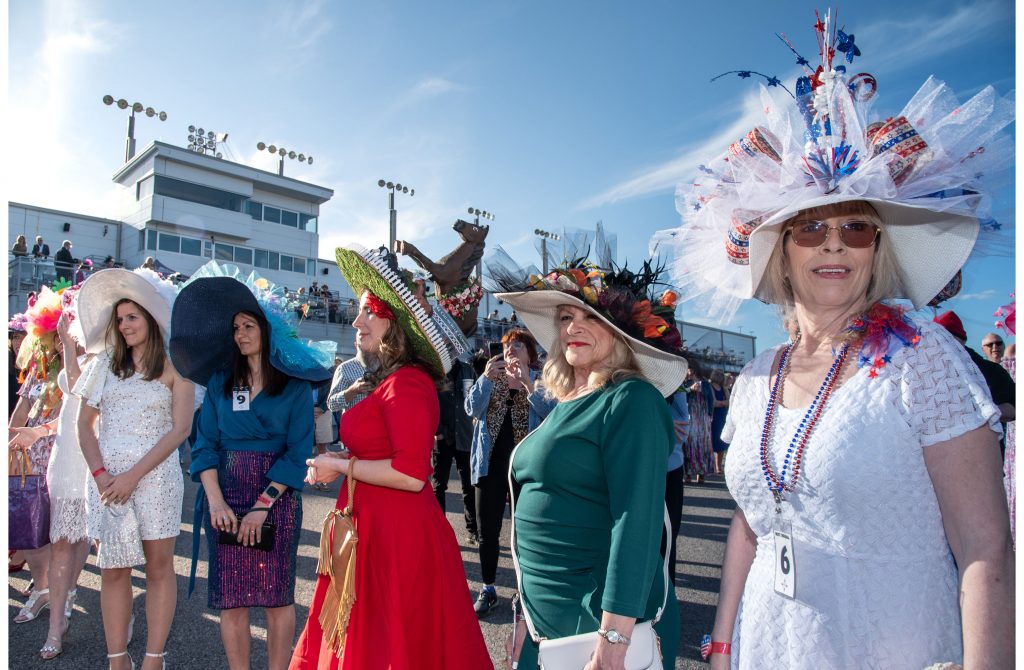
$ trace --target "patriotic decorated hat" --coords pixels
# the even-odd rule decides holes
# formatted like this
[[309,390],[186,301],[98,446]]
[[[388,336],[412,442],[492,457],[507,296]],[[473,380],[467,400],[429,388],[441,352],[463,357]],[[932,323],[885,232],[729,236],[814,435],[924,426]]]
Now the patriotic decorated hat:
[[676,188],[676,204],[682,218],[681,227],[657,233],[651,240],[651,247],[674,252],[669,271],[684,300],[696,300],[708,316],[729,321],[742,301],[749,298],[770,299],[762,282],[767,264],[783,233],[786,222],[801,211],[850,201],[868,201],[881,218],[881,244],[890,244],[897,265],[896,294],[920,307],[959,284],[954,278],[977,244],[980,235],[998,238],[999,225],[989,217],[992,180],[1012,164],[1013,142],[1002,130],[1015,119],[1013,96],[1000,97],[990,85],[962,104],[945,83],[930,77],[899,113],[879,118],[870,111],[879,83],[853,64],[862,49],[829,12],[814,24],[820,63],[813,66],[782,33],[778,35],[804,70],[791,91],[779,78],[750,70],[727,72],[743,78],[764,77],[760,98],[761,117],[757,125],[718,156],[698,166],[699,174]]

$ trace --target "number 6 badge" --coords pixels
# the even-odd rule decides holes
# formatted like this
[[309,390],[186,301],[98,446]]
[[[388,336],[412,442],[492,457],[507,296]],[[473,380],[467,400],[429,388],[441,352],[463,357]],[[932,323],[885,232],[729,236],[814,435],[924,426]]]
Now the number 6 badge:
[[782,530],[774,529],[775,551],[775,575],[774,590],[781,595],[791,599],[795,597],[796,564],[794,555],[791,529],[786,524]]

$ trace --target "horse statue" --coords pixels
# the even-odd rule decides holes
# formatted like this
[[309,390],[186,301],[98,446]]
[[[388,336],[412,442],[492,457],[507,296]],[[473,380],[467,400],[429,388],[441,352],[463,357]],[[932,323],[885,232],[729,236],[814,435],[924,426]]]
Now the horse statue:
[[[489,226],[481,226],[458,219],[452,227],[462,239],[462,243],[436,262],[427,257],[411,243],[396,239],[394,252],[410,257],[413,261],[429,274],[435,288],[435,297],[440,301],[442,297],[460,286],[468,283],[470,276],[483,256],[486,237],[489,231]],[[466,337],[472,337],[477,328],[477,317],[478,307],[474,306],[459,316],[453,317]]]

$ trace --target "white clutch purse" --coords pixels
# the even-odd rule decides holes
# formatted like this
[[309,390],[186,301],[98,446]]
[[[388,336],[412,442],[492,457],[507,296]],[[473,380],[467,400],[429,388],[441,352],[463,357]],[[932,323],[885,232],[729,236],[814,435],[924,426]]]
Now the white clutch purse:
[[[546,639],[541,641],[539,647],[539,662],[541,670],[581,670],[589,661],[598,641],[598,632],[593,632],[550,640]],[[660,641],[649,620],[635,625],[627,649],[625,660],[625,670],[663,670]]]

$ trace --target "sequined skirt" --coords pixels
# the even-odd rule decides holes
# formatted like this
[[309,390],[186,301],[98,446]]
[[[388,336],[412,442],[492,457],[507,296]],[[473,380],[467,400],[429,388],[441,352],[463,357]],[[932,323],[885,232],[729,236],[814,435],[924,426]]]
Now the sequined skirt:
[[[209,559],[208,582],[209,607],[215,609],[229,609],[243,607],[279,607],[294,604],[296,559],[302,518],[301,493],[288,489],[272,507],[267,521],[276,526],[274,548],[269,552],[253,548],[218,544],[218,531],[212,528],[208,512],[204,517],[203,524],[206,533]],[[277,455],[269,453],[241,451],[228,451],[223,454],[218,474],[220,487],[227,504],[241,517],[256,503],[256,499],[269,483],[265,476]]]

